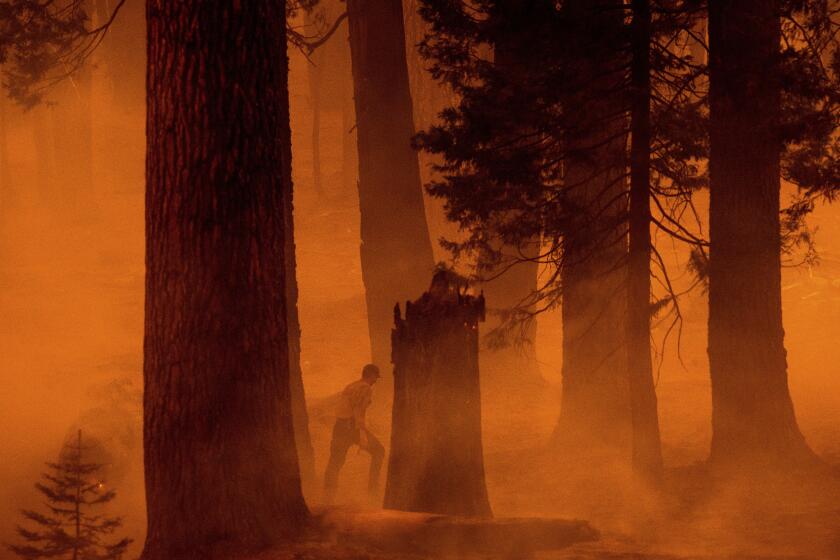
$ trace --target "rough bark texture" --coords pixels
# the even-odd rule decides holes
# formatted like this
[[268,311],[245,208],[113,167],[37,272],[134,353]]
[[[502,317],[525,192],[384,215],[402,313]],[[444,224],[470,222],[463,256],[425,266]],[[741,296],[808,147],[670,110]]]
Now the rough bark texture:
[[291,537],[308,517],[302,496],[292,420],[286,314],[284,199],[290,174],[285,8],[283,1],[187,0],[177,2],[147,1],[148,43],[147,184],[146,209],[147,261],[144,360],[144,440],[148,526],[144,560],[230,557],[230,551],[267,545],[278,539]]
[[407,302],[404,320],[395,309],[395,326],[392,337],[395,386],[392,419],[391,446],[384,506],[390,509],[472,516],[490,516],[491,512],[485,482],[481,429],[481,413],[478,359],[478,322],[484,319],[484,299],[464,294],[456,283],[450,283],[446,272],[438,272],[433,280],[431,289],[415,302]]
[[361,257],[373,361],[381,366],[388,362],[393,304],[423,291],[425,282],[433,267],[433,255],[426,222],[417,155],[410,145],[414,130],[406,60],[402,5],[400,0],[347,0],[356,115],[359,162],[359,195],[361,218]]
[[650,345],[651,284],[650,273],[651,244],[650,229],[651,224],[650,197],[650,105],[651,93],[650,72],[651,16],[648,0],[633,0],[632,47],[632,59],[631,78],[632,82],[631,139],[631,174],[629,220],[629,243],[627,329],[627,351],[633,434],[633,467],[637,474],[654,484],[662,478],[662,458],[656,394],[654,385]]
[[627,258],[625,156],[625,121],[618,116],[623,108],[616,94],[623,75],[615,71],[621,56],[610,41],[620,35],[622,2],[618,0],[574,0],[566,3],[566,7],[581,25],[582,38],[578,77],[580,84],[577,95],[568,102],[575,107],[578,117],[569,133],[565,180],[566,187],[579,208],[575,223],[570,226],[564,241],[564,262],[561,274],[563,290],[562,312],[563,330],[563,387],[560,419],[555,435],[556,442],[564,447],[588,452],[601,450],[630,459],[631,420],[626,351],[626,262]]
[[713,1],[709,5],[711,142],[710,181],[709,353],[712,387],[712,463],[720,465],[742,465],[748,462],[788,463],[811,459],[811,454],[798,427],[788,387],[781,302],[780,229],[780,140],[778,130],[780,107],[779,49],[780,29],[778,0],[744,0],[737,2]]

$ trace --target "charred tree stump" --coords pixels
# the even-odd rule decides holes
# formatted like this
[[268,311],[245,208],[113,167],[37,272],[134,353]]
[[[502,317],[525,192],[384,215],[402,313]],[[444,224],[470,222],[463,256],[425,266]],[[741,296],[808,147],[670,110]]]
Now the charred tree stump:
[[405,319],[401,317],[399,305],[395,306],[395,324],[392,334],[392,361],[394,365],[394,393],[391,444],[384,507],[397,510],[488,517],[492,515],[485,483],[481,429],[481,412],[478,355],[478,322],[485,320],[484,296],[467,295],[464,282],[457,281],[448,273],[442,270],[434,276],[430,290],[415,302],[406,302]]

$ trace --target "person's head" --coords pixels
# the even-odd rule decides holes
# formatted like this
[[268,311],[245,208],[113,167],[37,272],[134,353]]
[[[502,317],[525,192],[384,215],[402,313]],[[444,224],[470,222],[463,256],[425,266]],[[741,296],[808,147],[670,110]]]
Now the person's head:
[[374,385],[380,376],[380,371],[378,367],[374,364],[368,364],[363,367],[362,372],[362,379],[370,385]]

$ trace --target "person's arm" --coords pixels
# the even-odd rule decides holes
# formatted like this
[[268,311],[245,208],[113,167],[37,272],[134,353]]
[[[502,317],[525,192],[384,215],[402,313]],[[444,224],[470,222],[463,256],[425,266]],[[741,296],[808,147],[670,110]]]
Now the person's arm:
[[354,418],[356,427],[362,432],[366,432],[365,420],[366,410],[366,406],[362,405],[356,407],[354,411]]
[[366,411],[371,401],[371,397],[370,392],[366,392],[362,397],[361,400],[355,408],[354,413],[355,424],[359,431],[359,446],[366,449],[368,441],[367,443]]

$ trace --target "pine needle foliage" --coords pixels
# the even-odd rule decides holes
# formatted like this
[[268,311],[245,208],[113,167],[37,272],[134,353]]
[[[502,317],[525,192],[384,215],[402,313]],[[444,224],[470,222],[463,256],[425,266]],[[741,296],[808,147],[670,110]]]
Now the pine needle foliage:
[[48,470],[34,486],[45,500],[46,511],[22,510],[22,514],[27,526],[18,526],[17,531],[21,544],[12,544],[7,547],[22,559],[63,558],[77,560],[121,560],[132,539],[111,537],[122,525],[120,517],[109,517],[99,512],[102,506],[115,499],[116,491],[106,488],[99,476],[104,465],[85,462],[81,429],[74,442],[66,445],[57,462],[46,463]]

